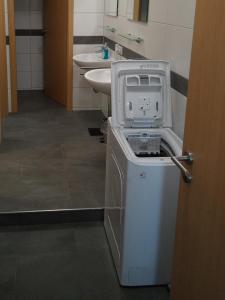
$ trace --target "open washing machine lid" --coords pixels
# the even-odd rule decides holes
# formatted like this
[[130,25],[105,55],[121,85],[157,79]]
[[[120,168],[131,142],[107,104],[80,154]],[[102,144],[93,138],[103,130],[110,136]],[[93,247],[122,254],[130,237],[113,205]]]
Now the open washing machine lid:
[[126,61],[118,61],[113,63],[111,71],[112,75],[112,126],[116,128],[120,127],[131,128],[149,128],[172,127],[172,114],[170,88],[170,66],[168,62],[163,61],[141,60],[128,60]]

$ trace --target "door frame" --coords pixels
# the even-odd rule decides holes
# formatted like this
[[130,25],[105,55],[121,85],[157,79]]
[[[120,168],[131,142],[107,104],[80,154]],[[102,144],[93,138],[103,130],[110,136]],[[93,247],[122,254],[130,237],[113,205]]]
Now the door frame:
[[67,60],[67,70],[66,74],[67,80],[66,105],[67,111],[72,111],[73,107],[73,43],[74,37],[73,39],[74,34],[73,29],[74,31],[73,23],[74,25],[74,1],[72,0],[67,0],[68,4],[67,9],[67,55],[66,62]]
[[10,70],[11,90],[11,105],[12,111],[13,113],[18,112],[18,108],[17,87],[17,70],[16,51],[16,47],[15,26],[15,5],[14,0],[9,0],[7,1],[8,7],[8,16],[9,36],[9,41],[10,61]]
[[[67,63],[67,67],[66,76],[67,80],[66,101],[66,108],[68,111],[72,111],[73,103],[73,59],[72,61],[73,55],[73,30],[74,8],[74,0],[67,0],[67,30],[66,34],[67,40],[67,55],[66,59]],[[11,88],[12,100],[11,98],[12,104],[12,112],[18,112],[18,108],[17,85],[17,70],[16,51],[16,47],[15,24],[15,0],[8,0],[8,12],[9,24],[10,56],[10,68]]]
[[0,131],[1,129],[0,140],[2,136],[2,124],[3,126],[2,120],[7,116],[8,112],[8,86],[7,69],[7,65],[6,44],[6,38],[5,17],[5,11],[4,0],[0,0],[0,52],[0,102]]

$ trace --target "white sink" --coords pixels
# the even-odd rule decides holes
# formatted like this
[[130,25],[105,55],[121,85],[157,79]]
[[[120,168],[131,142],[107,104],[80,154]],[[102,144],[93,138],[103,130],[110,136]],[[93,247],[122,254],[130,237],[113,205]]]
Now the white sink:
[[84,77],[93,88],[98,92],[100,92],[104,94],[111,95],[111,69],[96,69],[85,73]]
[[73,57],[73,61],[80,67],[93,69],[96,68],[110,68],[113,61],[115,61],[115,58],[111,57],[110,58],[106,60],[102,58],[102,54],[100,53],[89,53],[85,54],[80,54],[76,55]]

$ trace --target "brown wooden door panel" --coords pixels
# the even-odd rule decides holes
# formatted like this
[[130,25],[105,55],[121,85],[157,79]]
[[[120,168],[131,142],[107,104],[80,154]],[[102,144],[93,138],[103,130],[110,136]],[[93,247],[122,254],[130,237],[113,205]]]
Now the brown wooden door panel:
[[190,169],[193,174],[193,182],[189,184],[181,183],[178,213],[174,268],[172,287],[172,300],[225,300],[225,13],[225,0],[197,0],[197,6],[190,77],[184,145],[184,150],[193,152],[195,156],[195,162]]
[[[0,113],[1,123],[3,118],[7,116],[8,110],[8,96],[7,77],[7,71],[6,50],[6,41],[5,24],[4,5],[4,1],[0,0]],[[1,129],[2,131],[2,127],[1,125]]]
[[7,1],[8,5],[8,14],[9,32],[10,46],[9,44],[10,54],[10,68],[11,88],[11,94],[12,112],[17,112],[18,110],[17,86],[17,71],[16,52],[16,48],[15,27],[15,5],[14,0],[9,0]]
[[69,0],[64,1],[60,0],[44,0],[44,28],[45,32],[44,45],[44,84],[45,94],[60,103],[68,107],[71,106],[72,98],[72,57],[73,47],[72,43],[73,37],[73,1]]

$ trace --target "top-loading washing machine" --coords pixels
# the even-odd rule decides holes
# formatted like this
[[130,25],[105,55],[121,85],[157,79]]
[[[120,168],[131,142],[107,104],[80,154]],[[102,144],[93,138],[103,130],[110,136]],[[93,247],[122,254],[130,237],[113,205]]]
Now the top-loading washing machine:
[[109,120],[108,133],[105,207],[105,227],[119,279],[122,286],[164,285],[170,283],[174,240],[175,234],[176,216],[180,175],[179,170],[171,160],[170,156],[180,156],[182,152],[182,140],[172,131],[170,85],[170,64],[162,61],[138,61],[121,61],[113,63],[112,68],[112,116]]

